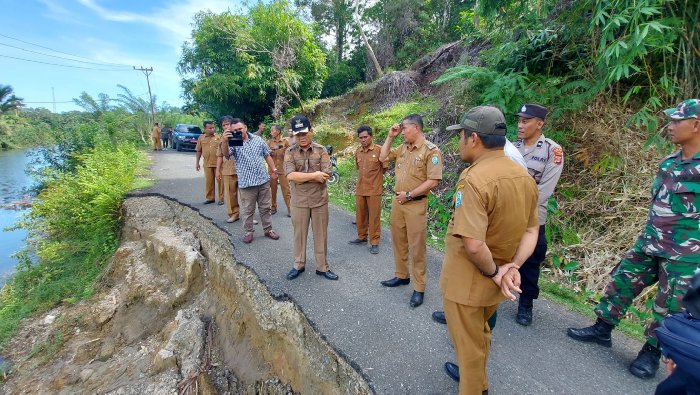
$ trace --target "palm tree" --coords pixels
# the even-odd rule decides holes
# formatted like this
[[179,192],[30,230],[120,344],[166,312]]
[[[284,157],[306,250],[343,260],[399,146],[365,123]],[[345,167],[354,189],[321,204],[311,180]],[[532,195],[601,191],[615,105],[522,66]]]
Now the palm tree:
[[13,93],[13,88],[8,85],[0,85],[0,114],[4,114],[12,110],[16,112],[22,107],[24,106],[23,99],[15,96]]

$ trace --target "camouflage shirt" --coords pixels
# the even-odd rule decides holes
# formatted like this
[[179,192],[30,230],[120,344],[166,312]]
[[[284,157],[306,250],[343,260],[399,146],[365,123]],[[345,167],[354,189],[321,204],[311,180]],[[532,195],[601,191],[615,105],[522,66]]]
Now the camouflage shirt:
[[700,263],[700,200],[698,196],[700,192],[700,153],[687,160],[682,160],[680,151],[669,156],[662,161],[652,185],[651,196],[651,206],[646,224],[636,243],[634,248],[650,255],[669,259],[696,263]]

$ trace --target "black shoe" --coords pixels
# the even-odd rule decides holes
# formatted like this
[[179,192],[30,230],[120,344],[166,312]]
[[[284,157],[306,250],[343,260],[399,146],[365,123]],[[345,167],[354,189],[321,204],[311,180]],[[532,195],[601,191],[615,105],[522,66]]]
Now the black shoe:
[[207,200],[202,203],[204,204],[211,204],[215,202],[215,200]]
[[369,249],[369,252],[372,254],[378,254],[379,252],[379,250],[378,245],[371,245]]
[[405,279],[401,279],[396,277],[392,278],[392,279],[384,281],[381,282],[381,285],[388,287],[396,287],[402,285],[406,285],[410,283],[410,278]]
[[360,239],[358,238],[350,241],[348,241],[348,244],[357,245],[365,244],[367,243],[367,239]]
[[568,336],[576,340],[584,342],[594,342],[607,347],[611,347],[611,332],[614,327],[614,325],[607,323],[599,318],[593,326],[582,328],[568,328],[567,332]]
[[518,311],[516,317],[516,322],[523,326],[527,326],[531,325],[532,321],[532,306],[528,306],[518,305]]
[[220,205],[224,205],[224,201],[220,201],[216,204]]
[[433,320],[433,321],[437,322],[441,324],[445,324],[447,323],[444,311],[434,311],[431,316]]
[[305,268],[300,269],[292,268],[287,274],[286,276],[288,280],[292,280],[298,277],[301,273],[305,271]]
[[629,365],[629,371],[635,376],[644,379],[646,379],[654,377],[659,367],[659,361],[661,354],[659,349],[647,343],[645,344],[634,361]]
[[424,292],[422,292],[414,291],[412,295],[409,303],[411,307],[417,307],[423,304],[424,294]]
[[325,277],[326,279],[333,280],[338,280],[339,278],[340,277],[331,271],[329,270],[323,272],[316,270],[316,274]]
[[461,381],[460,380],[459,368],[456,364],[449,362],[444,363],[444,368],[448,376],[457,382]]

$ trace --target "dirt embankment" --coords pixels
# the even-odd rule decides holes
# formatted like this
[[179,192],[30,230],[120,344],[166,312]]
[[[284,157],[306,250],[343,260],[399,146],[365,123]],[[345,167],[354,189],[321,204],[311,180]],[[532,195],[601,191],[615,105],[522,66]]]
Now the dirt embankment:
[[283,296],[274,297],[251,269],[235,261],[228,235],[190,208],[160,197],[130,197],[123,205],[124,224],[121,244],[103,278],[105,285],[92,299],[73,306],[63,306],[53,310],[46,316],[24,323],[20,332],[7,348],[11,367],[8,380],[0,390],[7,393],[103,393],[128,394],[195,393],[261,394],[317,393],[330,394],[367,394],[373,392],[369,384],[321,338],[294,304]]

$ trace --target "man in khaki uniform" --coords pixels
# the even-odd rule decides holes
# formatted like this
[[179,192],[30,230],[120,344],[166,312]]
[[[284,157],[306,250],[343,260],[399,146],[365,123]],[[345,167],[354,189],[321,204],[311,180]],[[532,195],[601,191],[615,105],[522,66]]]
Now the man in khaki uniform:
[[[206,199],[204,204],[210,204],[215,202],[215,192],[217,160],[217,151],[221,138],[215,134],[215,127],[213,121],[204,121],[204,130],[205,134],[199,137],[196,147],[196,171],[200,172],[200,160],[203,156],[204,160],[205,192]],[[220,181],[218,184],[218,192],[219,204],[223,206],[223,186]]]
[[154,123],[153,129],[152,130],[152,134],[153,150],[161,150],[162,148],[162,144],[159,125],[158,123]]
[[[238,200],[238,176],[237,178],[235,159],[232,157],[226,158],[229,149],[228,142],[222,138],[216,153],[217,157],[216,177],[219,182],[223,181],[225,201],[228,217],[227,222],[232,223],[238,221],[240,217],[240,208]],[[233,126],[229,121],[224,129],[224,132],[231,132]]]
[[271,214],[276,214],[277,210],[277,196],[278,184],[281,186],[283,198],[287,209],[287,216],[291,218],[290,207],[290,202],[291,194],[289,184],[286,175],[283,170],[284,156],[287,149],[290,145],[288,141],[281,136],[281,128],[277,125],[272,125],[271,130],[271,138],[266,142],[271,151],[271,155],[275,164],[276,168],[279,172],[277,180],[271,180],[270,184],[272,195],[272,199]]
[[355,194],[356,198],[356,209],[357,239],[348,242],[352,244],[359,245],[367,243],[368,233],[370,245],[369,252],[377,255],[381,232],[381,197],[383,190],[383,176],[387,168],[387,162],[380,162],[381,146],[373,143],[372,134],[372,129],[368,126],[363,125],[358,128],[357,132],[361,145],[355,152],[355,160],[358,173],[358,180]]
[[519,292],[520,276],[518,269],[534,250],[538,235],[537,188],[534,181],[522,167],[506,157],[504,151],[506,127],[502,112],[495,107],[481,106],[470,109],[462,118],[460,124],[451,126],[446,130],[460,130],[460,158],[471,165],[460,174],[453,200],[453,211],[445,239],[445,254],[440,280],[447,323],[459,366],[448,362],[444,365],[448,375],[459,381],[459,394],[481,394],[488,389],[486,370],[490,346],[490,330],[487,322],[505,296],[514,301],[512,290]]
[[295,260],[294,266],[287,274],[288,280],[293,280],[305,271],[306,257],[306,249],[309,223],[311,223],[313,233],[316,274],[331,280],[337,280],[338,276],[330,270],[327,260],[328,195],[326,182],[330,176],[331,170],[330,158],[324,146],[312,142],[313,130],[309,121],[305,116],[297,115],[291,119],[291,126],[297,143],[286,150],[284,161],[284,170],[291,186],[291,210],[294,239],[294,245],[293,249]]
[[[395,266],[395,277],[389,280],[380,282],[383,286],[392,287],[409,284],[410,280],[408,268],[409,249],[411,254],[414,291],[410,300],[410,306],[416,307],[422,304],[426,285],[426,273],[427,197],[431,190],[437,186],[442,177],[443,160],[441,152],[435,144],[426,140],[423,134],[423,121],[420,115],[413,114],[405,116],[401,124],[393,124],[380,153],[380,162],[395,161],[395,197],[392,202],[391,217],[391,228]],[[404,137],[404,143],[391,150],[392,141],[399,133]]]

